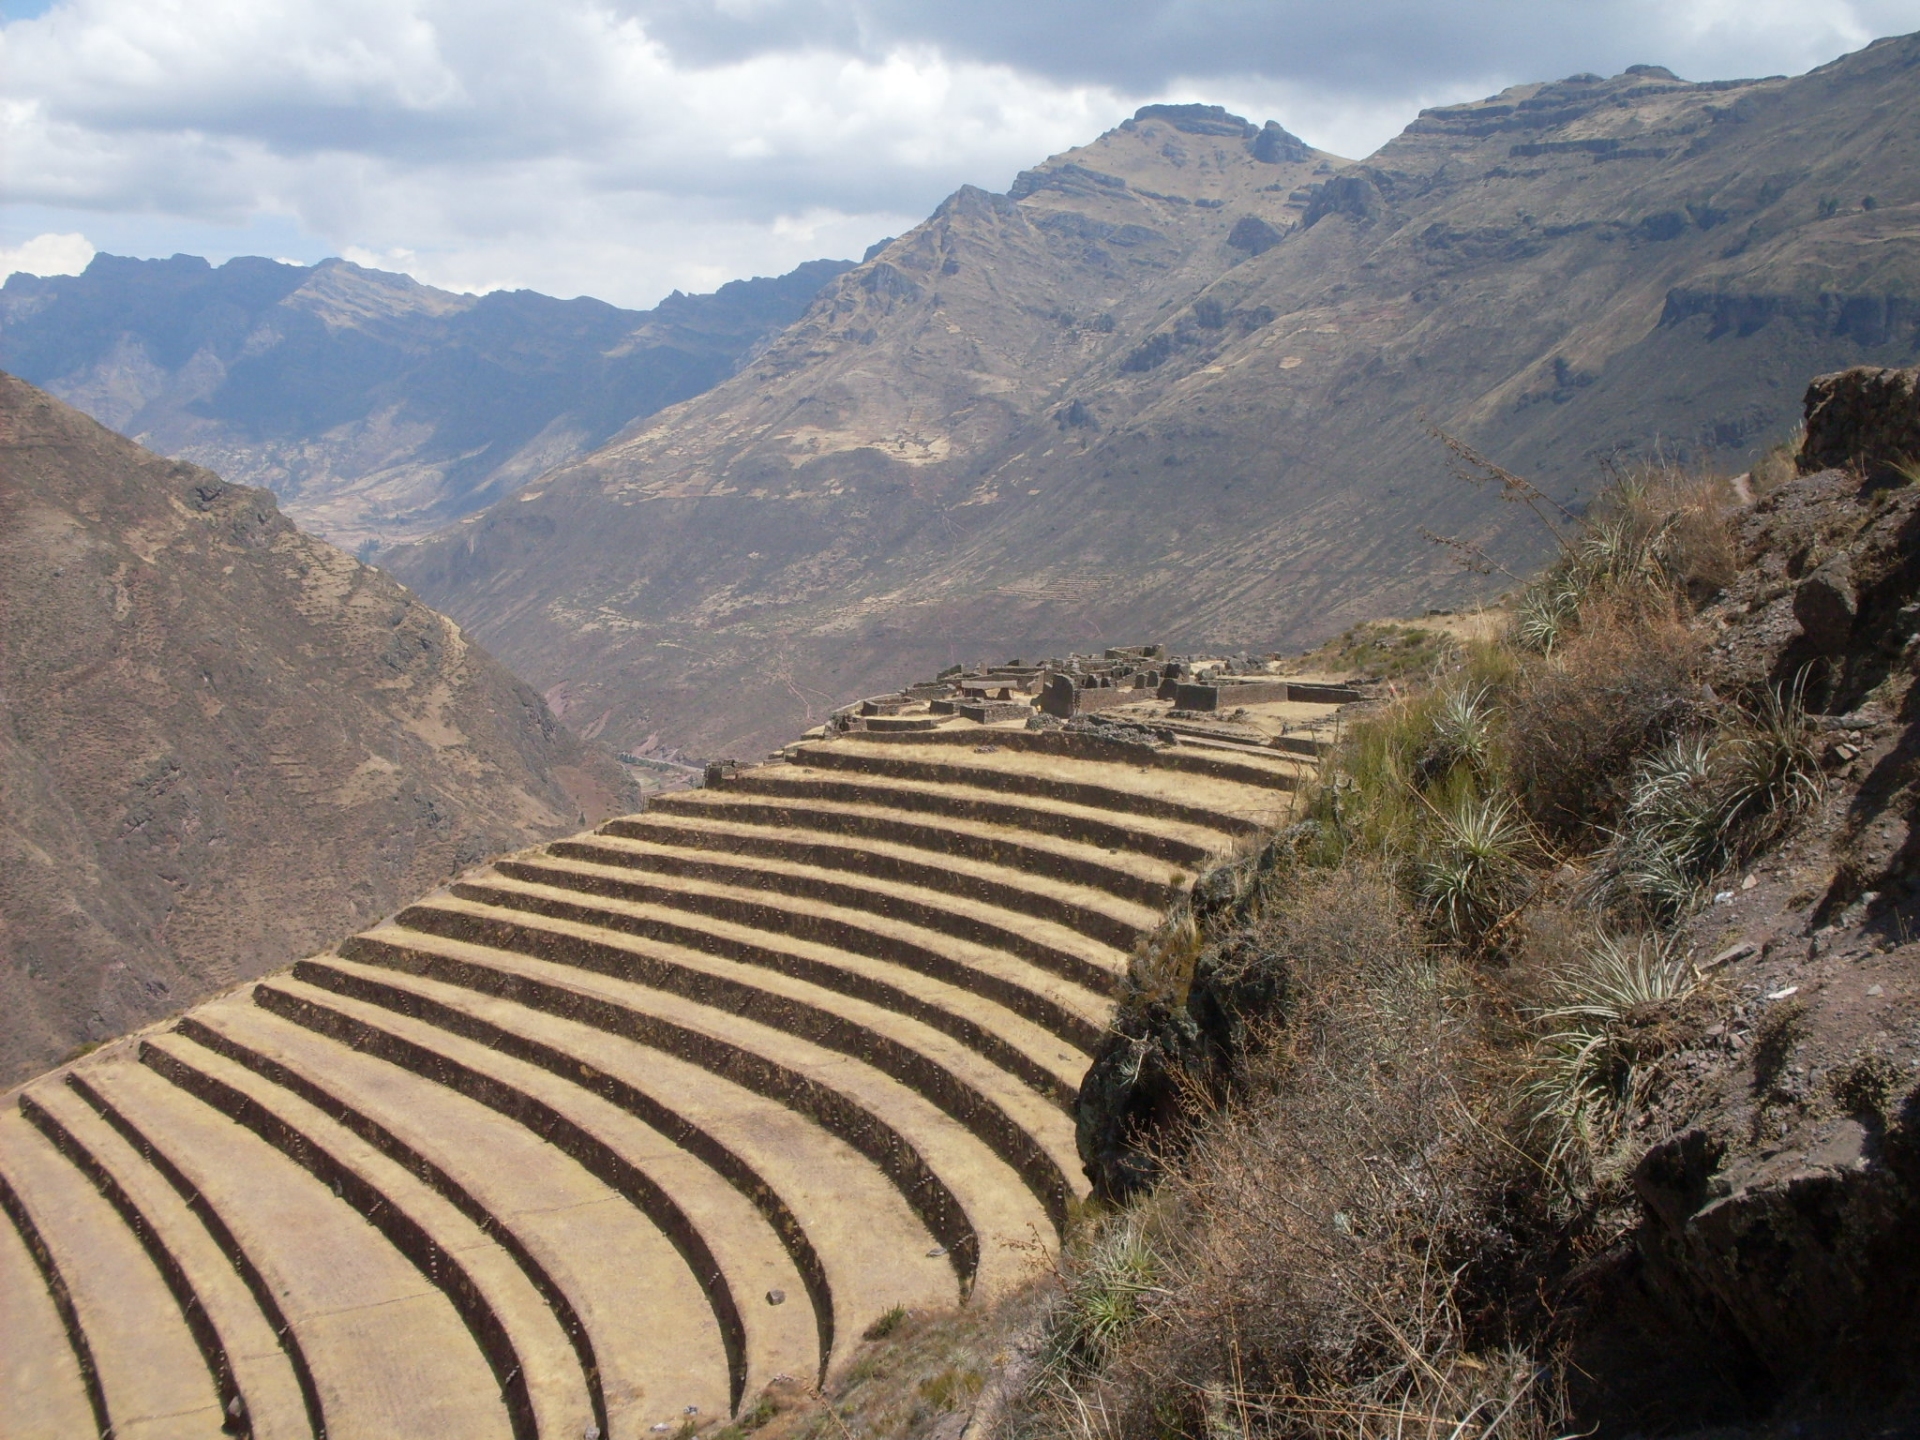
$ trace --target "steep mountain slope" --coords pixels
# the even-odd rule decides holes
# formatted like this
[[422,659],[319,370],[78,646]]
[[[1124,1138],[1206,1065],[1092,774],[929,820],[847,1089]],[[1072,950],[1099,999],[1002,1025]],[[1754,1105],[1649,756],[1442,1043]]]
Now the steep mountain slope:
[[708,296],[673,295],[651,312],[623,310],[592,299],[559,300],[528,291],[461,296],[335,259],[305,268],[249,256],[213,268],[196,256],[144,261],[100,254],[81,276],[41,278],[16,273],[0,291],[0,364],[151,448],[275,490],[299,524],[348,548],[420,535],[484,506],[540,471],[591,450],[626,424],[723,380],[767,337],[800,316],[822,284],[850,266],[814,260],[783,277],[734,282]]
[[825,291],[805,319],[727,383],[441,535],[389,557],[395,571],[544,686],[557,683],[617,741],[653,730],[692,748],[748,750],[889,675],[989,652],[1099,645],[1115,634],[1154,634],[1195,649],[1311,641],[1366,613],[1414,611],[1489,583],[1461,576],[1421,527],[1479,540],[1519,572],[1539,554],[1529,518],[1452,479],[1420,412],[1572,498],[1599,456],[1660,446],[1725,461],[1785,435],[1806,373],[1857,361],[1908,363],[1920,336],[1920,38],[1878,44],[1801,78],[1691,85],[1654,68],[1519,87],[1486,101],[1428,113],[1366,163],[1346,166],[1216,111],[1157,108],[1021,177],[1006,197],[963,189],[925,223]]
[[487,855],[576,827],[584,812],[611,813],[629,798],[619,768],[558,724],[536,694],[384,575],[294,528],[267,492],[227,484],[209,472],[149,454],[15,377],[0,375],[0,1074],[18,1078],[87,1040],[100,1040],[325,944]]

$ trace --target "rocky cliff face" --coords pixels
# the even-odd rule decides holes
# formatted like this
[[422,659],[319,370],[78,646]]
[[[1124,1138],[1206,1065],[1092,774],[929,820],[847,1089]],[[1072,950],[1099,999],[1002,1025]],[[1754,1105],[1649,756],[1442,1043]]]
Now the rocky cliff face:
[[9,1079],[333,941],[465,866],[626,806],[627,784],[617,766],[561,726],[536,694],[389,578],[293,527],[267,493],[146,452],[20,380],[0,378],[0,1075]]
[[425,534],[502,497],[528,478],[600,445],[624,426],[725,379],[758,345],[801,314],[821,285],[850,266],[817,260],[779,278],[735,282],[708,296],[673,295],[651,312],[625,311],[589,298],[564,301],[527,291],[461,296],[335,259],[306,268],[246,257],[213,268],[196,256],[145,262],[102,254],[78,277],[14,275],[0,291],[0,364],[153,449],[212,468],[237,482],[271,487],[301,526],[351,549]]
[[1361,616],[1454,601],[1474,587],[1420,531],[1452,532],[1490,546],[1518,573],[1539,557],[1507,507],[1450,479],[1422,412],[1576,503],[1600,458],[1660,449],[1731,463],[1789,431],[1808,369],[1910,361],[1920,343],[1919,37],[1887,41],[1800,78],[1692,85],[1654,67],[1519,87],[1482,102],[1427,113],[1368,161],[1352,165],[1209,107],[1154,107],[1089,145],[1034,167],[1001,196],[965,188],[919,227],[829,287],[797,325],[734,378],[390,563],[543,687],[559,683],[620,742],[653,731],[707,753],[754,749],[887,677],[1004,650],[1088,648],[1116,634],[1155,634],[1191,648],[1261,648],[1316,639]]

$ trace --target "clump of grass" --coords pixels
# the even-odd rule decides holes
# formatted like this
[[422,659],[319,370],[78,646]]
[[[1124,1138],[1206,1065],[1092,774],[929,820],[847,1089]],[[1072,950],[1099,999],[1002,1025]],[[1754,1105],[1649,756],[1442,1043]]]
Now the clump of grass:
[[1524,589],[1515,606],[1511,640],[1523,649],[1549,656],[1582,627],[1584,612],[1596,601],[1615,607],[1649,603],[1657,607],[1676,594],[1697,604],[1726,586],[1736,568],[1729,517],[1732,495],[1727,484],[1665,466],[1619,476],[1588,514],[1574,537],[1557,536],[1560,555]]
[[1744,855],[1778,839],[1792,821],[1817,805],[1823,792],[1817,735],[1805,708],[1804,695],[1807,674],[1803,671],[1790,688],[1766,688],[1756,704],[1741,711],[1724,734],[1722,760],[1725,789],[1723,826],[1738,837],[1738,849]]
[[1642,599],[1625,606],[1595,599],[1584,608],[1580,629],[1553,653],[1528,664],[1507,698],[1505,752],[1516,795],[1530,819],[1563,844],[1591,845],[1616,823],[1624,799],[1622,782],[1637,757],[1692,720],[1699,696],[1695,673],[1700,647],[1675,606],[1657,607]]
[[1863,1119],[1886,1120],[1890,1102],[1903,1078],[1900,1068],[1891,1060],[1880,1054],[1868,1053],[1856,1057],[1852,1062],[1836,1071],[1829,1083],[1835,1099],[1847,1114]]
[[1430,738],[1416,765],[1417,777],[1426,786],[1463,765],[1479,779],[1486,780],[1493,768],[1493,727],[1488,686],[1458,685],[1443,692],[1429,719]]
[[1662,922],[1678,919],[1692,904],[1703,881],[1724,865],[1727,858],[1720,791],[1711,737],[1698,732],[1676,736],[1640,762],[1634,772],[1631,794],[1620,833],[1603,861],[1601,894],[1640,907]]
[[920,1398],[940,1412],[951,1411],[974,1399],[984,1386],[985,1377],[973,1369],[950,1366],[919,1381],[915,1387]]
[[1388,622],[1365,622],[1350,629],[1307,659],[1333,668],[1347,669],[1377,680],[1400,680],[1426,677],[1443,669],[1458,657],[1459,644],[1443,632],[1416,625],[1401,625]]
[[1794,996],[1769,1005],[1755,1029],[1752,1053],[1753,1089],[1762,1102],[1762,1108],[1773,1101],[1778,1083],[1788,1067],[1793,1051],[1801,1036],[1808,1008],[1805,998]]
[[1772,447],[1754,464],[1749,473],[1751,489],[1756,498],[1764,497],[1798,475],[1797,456],[1805,441],[1805,429],[1803,424],[1795,427],[1786,440]]
[[910,1312],[904,1306],[896,1304],[885,1311],[865,1328],[862,1334],[863,1340],[872,1341],[884,1339],[899,1329],[909,1317]]
[[1304,848],[1306,862],[1323,866],[1340,864],[1349,850],[1372,856],[1416,857],[1434,830],[1433,808],[1449,809],[1466,796],[1495,792],[1503,785],[1502,698],[1515,682],[1513,656],[1503,645],[1482,643],[1461,648],[1457,670],[1435,686],[1406,698],[1354,726],[1329,768],[1308,813],[1319,828],[1315,843]]
[[1181,901],[1169,911],[1158,927],[1141,941],[1130,959],[1121,1002],[1129,1008],[1139,1008],[1157,1002],[1176,1005],[1184,1004],[1191,983],[1194,967],[1205,944],[1190,901]]
[[1699,975],[1671,937],[1645,934],[1629,937],[1602,935],[1558,978],[1559,1000],[1538,1017],[1543,1030],[1534,1075],[1524,1090],[1531,1127],[1544,1141],[1547,1171],[1562,1176],[1587,1174],[1618,1138],[1623,1123],[1644,1105],[1660,1059],[1678,1044],[1675,1013],[1700,987]]

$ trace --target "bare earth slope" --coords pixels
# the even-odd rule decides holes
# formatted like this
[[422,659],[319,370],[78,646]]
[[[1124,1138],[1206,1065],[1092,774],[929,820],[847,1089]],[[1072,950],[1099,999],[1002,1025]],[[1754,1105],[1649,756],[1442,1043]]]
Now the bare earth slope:
[[179,1008],[209,990],[305,955],[485,856],[577,827],[584,811],[606,814],[627,798],[619,768],[560,726],[537,695],[389,578],[294,528],[267,494],[146,452],[22,381],[0,374],[0,1075],[20,1077],[71,1050]]
[[1512,510],[1447,478],[1443,453],[1420,429],[1421,411],[1569,496],[1600,454],[1665,445],[1725,463],[1787,433],[1806,372],[1860,361],[1910,365],[1920,338],[1920,38],[1886,41],[1799,78],[1689,85],[1656,68],[1519,87],[1487,101],[1428,113],[1364,164],[1345,165],[1221,114],[1156,109],[1020,178],[1005,197],[964,188],[924,224],[828,288],[802,321],[730,381],[437,537],[389,556],[393,569],[543,687],[557,684],[619,744],[654,731],[696,751],[754,750],[890,675],[1019,647],[1084,648],[1125,632],[1213,650],[1312,641],[1357,618],[1459,599],[1468,584],[1420,527],[1481,539],[1521,573],[1537,556]]
[[0,364],[143,444],[275,492],[301,526],[349,549],[422,535],[487,505],[542,471],[590,451],[635,419],[697,394],[726,377],[767,338],[800,316],[822,284],[850,267],[846,261],[812,261],[781,277],[735,281],[708,295],[673,294],[651,311],[624,310],[590,298],[563,300],[529,291],[456,294],[336,259],[304,267],[244,256],[214,268],[194,255],[147,261],[100,254],[80,276],[12,276],[0,291]]

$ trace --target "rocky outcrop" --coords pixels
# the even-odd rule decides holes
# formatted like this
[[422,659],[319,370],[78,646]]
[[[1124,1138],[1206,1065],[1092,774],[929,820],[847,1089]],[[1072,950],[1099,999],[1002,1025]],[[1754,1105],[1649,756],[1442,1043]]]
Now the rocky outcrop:
[[1806,436],[1798,461],[1803,473],[1846,466],[1862,469],[1877,477],[1887,467],[1920,465],[1920,370],[1862,368],[1820,377],[1811,384],[1806,397]]
[[1649,1150],[1632,1179],[1647,1214],[1638,1238],[1644,1283],[1672,1309],[1724,1336],[1734,1364],[1754,1362],[1777,1395],[1806,1390],[1890,1398],[1908,1384],[1920,1354],[1920,1253],[1912,1242],[1920,1221],[1920,1100],[1911,1094],[1882,1110],[1877,1103],[1819,1163],[1748,1181],[1728,1176],[1728,1143],[1697,1128]]
[[1107,1201],[1124,1201],[1152,1187],[1170,1153],[1178,1151],[1182,1130],[1200,1097],[1217,1101],[1229,1094],[1255,1027],[1270,1029],[1286,1022],[1292,972],[1285,952],[1247,927],[1254,887],[1286,860],[1292,837],[1279,837],[1241,865],[1223,867],[1202,878],[1171,923],[1176,932],[1190,922],[1199,946],[1183,995],[1134,996],[1120,1007],[1082,1082],[1076,1107],[1076,1146],[1094,1193]]
[[1297,163],[1311,159],[1313,155],[1312,147],[1289,132],[1276,121],[1268,120],[1255,138],[1251,152],[1255,159],[1267,164]]

